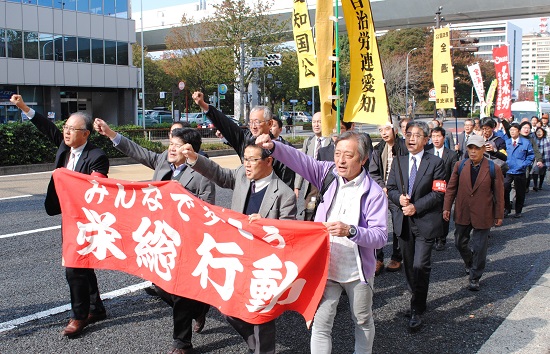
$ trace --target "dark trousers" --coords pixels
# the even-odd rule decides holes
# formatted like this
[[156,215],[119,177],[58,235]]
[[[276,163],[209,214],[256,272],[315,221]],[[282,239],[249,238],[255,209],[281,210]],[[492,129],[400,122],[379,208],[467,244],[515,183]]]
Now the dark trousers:
[[[544,169],[543,167],[539,173],[540,174],[534,174],[532,175],[533,179],[533,184],[534,188],[542,189],[542,188],[546,173],[545,166]],[[539,179],[540,177],[540,181]]]
[[483,274],[486,264],[486,260],[488,245],[488,238],[490,229],[475,229],[470,225],[461,225],[455,224],[455,247],[459,252],[464,262],[466,267],[470,268],[470,280],[479,280]]
[[437,238],[437,241],[443,244],[444,245],[446,244],[446,240],[449,230],[449,226],[450,222],[445,220],[443,220],[443,234],[442,236]]
[[258,354],[274,354],[275,352],[276,331],[275,320],[259,325],[254,325],[235,317],[225,316],[229,324],[240,334],[247,344],[251,352]]
[[514,184],[516,193],[515,212],[517,213],[521,213],[524,205],[526,188],[526,176],[524,172],[520,174],[506,174],[504,181],[505,210],[511,211],[511,205],[510,196],[512,181]]
[[70,289],[71,303],[74,319],[81,320],[86,319],[90,313],[97,313],[106,312],[100,296],[96,276],[93,269],[81,268],[74,268],[66,267],[66,278]]
[[161,288],[155,285],[156,290],[159,295],[173,310],[173,348],[183,349],[192,348],[191,337],[192,339],[192,320],[207,312],[210,306],[201,302],[176,295],[167,292]]
[[411,309],[421,313],[425,311],[431,270],[431,254],[435,239],[428,239],[422,236],[420,231],[409,217],[404,216],[402,232],[399,241],[403,258],[403,262],[406,279],[408,287],[412,294],[411,303]]
[[[403,258],[401,252],[401,251],[396,233],[392,233],[392,252],[391,259],[398,262],[401,262]],[[395,218],[400,208],[390,201],[388,201],[388,205],[392,219],[392,224],[395,225]],[[376,250],[376,256],[377,260],[383,262],[384,260],[384,255],[383,248],[381,248]]]

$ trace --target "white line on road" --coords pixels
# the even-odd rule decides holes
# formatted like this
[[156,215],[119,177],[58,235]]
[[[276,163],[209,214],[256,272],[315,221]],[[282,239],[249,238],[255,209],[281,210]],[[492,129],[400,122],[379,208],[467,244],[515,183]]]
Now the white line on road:
[[58,229],[62,228],[61,227],[60,225],[56,226],[55,226],[37,229],[19,232],[10,234],[0,235],[0,239],[30,234],[36,233],[44,231],[48,231]]
[[26,173],[16,174],[8,175],[4,175],[0,176],[0,178],[8,178],[13,177],[26,176],[31,175],[46,174],[50,174],[53,172],[51,171],[43,171],[45,172],[40,172]]
[[5,200],[12,199],[21,198],[32,197],[32,195],[22,195],[18,196],[14,196],[10,197],[0,198],[0,201]]
[[[71,310],[70,303],[62,306],[56,307],[51,309],[26,316],[9,321],[0,323],[0,333],[8,331],[14,329],[18,326],[26,323],[31,321],[40,319],[67,311]],[[133,285],[106,293],[101,296],[103,300],[111,299],[151,286],[151,282],[147,281]]]

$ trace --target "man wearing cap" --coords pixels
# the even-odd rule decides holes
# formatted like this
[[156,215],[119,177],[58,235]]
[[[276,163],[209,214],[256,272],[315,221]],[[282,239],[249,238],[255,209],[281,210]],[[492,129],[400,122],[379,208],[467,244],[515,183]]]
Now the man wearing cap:
[[489,233],[492,226],[498,226],[502,225],[504,206],[504,192],[503,175],[499,166],[489,159],[484,157],[485,147],[485,140],[480,136],[474,135],[468,140],[467,149],[469,158],[458,162],[455,165],[445,193],[443,212],[443,219],[449,222],[451,208],[455,200],[455,246],[459,252],[465,264],[466,273],[470,275],[468,289],[472,291],[479,291],[479,281],[485,268]]

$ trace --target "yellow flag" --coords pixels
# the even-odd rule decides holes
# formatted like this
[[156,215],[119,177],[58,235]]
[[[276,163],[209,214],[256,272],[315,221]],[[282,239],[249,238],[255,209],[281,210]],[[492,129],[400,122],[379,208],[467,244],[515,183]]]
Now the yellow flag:
[[455,108],[454,81],[453,66],[452,68],[450,49],[450,28],[441,28],[439,29],[435,29],[434,34],[433,57],[433,79],[436,92],[436,109]]
[[491,84],[487,92],[486,98],[485,101],[486,101],[485,114],[487,117],[491,117],[491,111],[493,103],[495,92],[498,84],[498,80],[494,79],[491,83]]
[[344,0],[342,4],[350,46],[350,89],[345,110],[344,121],[377,124],[385,124],[389,119],[389,113],[386,90],[372,15],[370,4],[369,0]]
[[336,124],[336,109],[334,99],[336,88],[333,84],[335,80],[335,61],[331,60],[334,55],[334,24],[330,18],[333,14],[333,2],[325,0],[318,0],[316,10],[316,35],[317,59],[319,74],[319,91],[321,111],[322,131],[323,136],[330,136]]
[[317,61],[315,53],[315,46],[311,29],[308,10],[306,0],[301,1],[294,1],[294,6],[292,20],[294,38],[297,52],[299,67],[299,88],[306,88],[316,86],[319,84],[318,76]]

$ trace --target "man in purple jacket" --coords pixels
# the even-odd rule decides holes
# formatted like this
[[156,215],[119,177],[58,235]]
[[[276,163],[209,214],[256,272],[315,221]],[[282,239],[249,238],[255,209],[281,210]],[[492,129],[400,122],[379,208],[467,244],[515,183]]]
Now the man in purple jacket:
[[332,353],[331,331],[341,293],[345,290],[349,298],[352,319],[355,324],[355,353],[371,353],[375,331],[372,312],[373,281],[375,269],[375,250],[384,246],[387,241],[387,198],[382,188],[371,179],[363,167],[368,157],[366,137],[360,133],[349,131],[340,135],[335,142],[334,162],[318,161],[296,149],[271,140],[270,135],[264,134],[257,138],[256,143],[272,152],[272,156],[303,177],[320,190],[326,177],[331,173],[334,178],[322,196],[315,215],[314,222],[323,222],[330,234],[331,252],[327,283],[313,322],[311,344],[311,353]]

